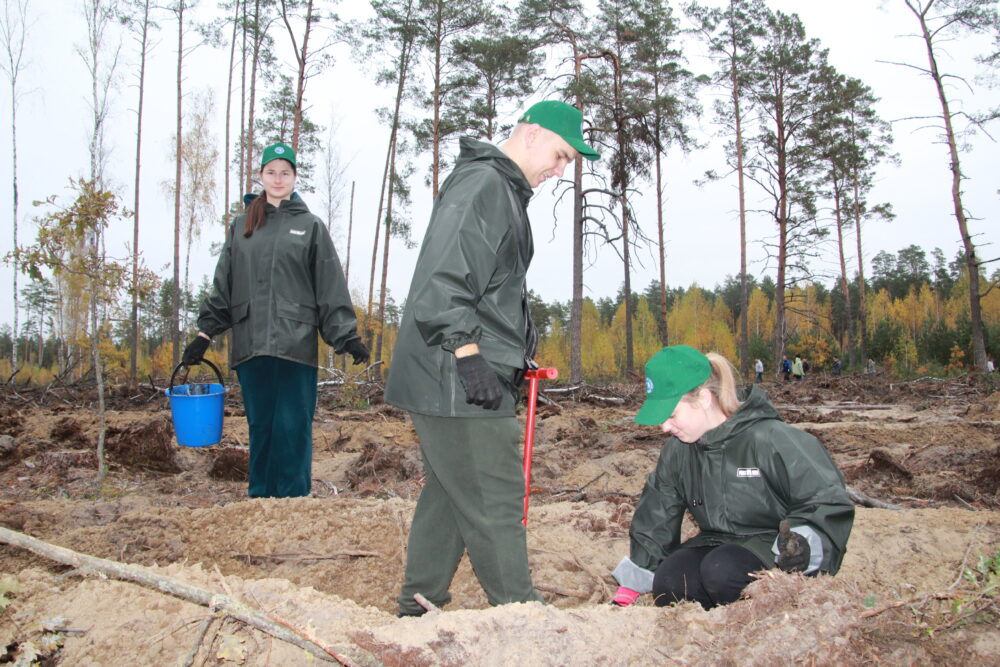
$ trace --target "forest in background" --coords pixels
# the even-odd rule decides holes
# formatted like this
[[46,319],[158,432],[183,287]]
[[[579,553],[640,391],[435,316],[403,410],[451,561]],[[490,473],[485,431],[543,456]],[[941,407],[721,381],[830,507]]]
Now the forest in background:
[[[894,165],[891,128],[874,110],[878,95],[862,81],[837,72],[796,15],[771,10],[763,0],[732,0],[717,7],[652,0],[602,0],[594,6],[570,0],[525,0],[514,7],[472,0],[373,0],[367,20],[340,20],[333,3],[310,0],[232,0],[213,6],[181,0],[162,7],[143,0],[84,0],[88,46],[79,50],[93,83],[89,178],[74,182],[76,200],[51,199],[35,220],[36,235],[18,233],[16,122],[20,58],[31,27],[32,0],[4,0],[3,68],[11,89],[14,248],[14,324],[0,332],[0,375],[18,383],[93,377],[128,383],[168,375],[188,337],[208,280],[192,286],[187,257],[202,230],[228,220],[242,209],[241,193],[254,189],[254,160],[265,144],[283,139],[300,153],[300,189],[314,193],[327,223],[343,213],[350,174],[309,114],[307,84],[327,66],[331,44],[348,42],[357,60],[377,61],[379,82],[396,91],[392,107],[378,110],[386,125],[382,190],[371,257],[345,257],[347,269],[368,272],[368,290],[354,297],[362,331],[384,367],[391,367],[391,351],[401,307],[387,290],[390,239],[410,240],[407,210],[415,187],[437,190],[449,147],[461,133],[496,141],[510,128],[499,122],[543,85],[582,109],[590,122],[584,131],[605,157],[595,164],[577,164],[573,180],[562,183],[562,197],[573,206],[573,290],[568,302],[531,302],[543,334],[538,358],[574,381],[627,379],[663,344],[685,343],[722,352],[746,369],[759,357],[772,373],[781,355],[805,354],[821,369],[836,355],[855,370],[868,358],[900,374],[984,369],[1000,344],[1000,273],[979,255],[962,198],[964,134],[997,118],[994,111],[975,118],[954,110],[948,73],[938,69],[935,56],[947,40],[978,33],[1000,38],[996,0],[894,0],[912,10],[912,30],[926,41],[928,60],[910,63],[937,92],[941,113],[924,121],[938,129],[927,141],[945,145],[952,169],[941,171],[942,190],[953,193],[955,235],[964,248],[955,259],[916,247],[876,255],[866,277],[862,231],[869,222],[893,218],[892,205],[869,199],[879,170]],[[710,176],[739,184],[726,208],[738,209],[743,258],[738,275],[712,287],[670,287],[661,278],[639,293],[631,283],[636,251],[652,246],[664,276],[668,231],[661,164],[667,154],[695,149],[707,138],[693,134],[693,119],[712,114],[727,143],[726,163]],[[175,43],[177,103],[173,180],[165,185],[174,207],[174,259],[169,277],[145,268],[139,238],[144,73],[152,32]],[[130,68],[137,84],[135,196],[112,192],[104,183],[107,92],[116,68]],[[224,138],[212,138],[207,123],[223,103],[182,89],[194,42],[228,57]],[[747,192],[763,193],[775,237],[766,240],[774,272],[758,282],[746,269]],[[583,298],[586,253],[613,253],[621,260],[622,278],[616,297]],[[692,72],[681,53],[695,40],[713,56],[714,71]],[[833,244],[839,259],[839,276],[821,277],[812,269],[822,244]],[[128,248],[108,248],[104,240],[110,224],[133,226],[135,242]],[[722,92],[714,109],[701,109],[697,94],[708,85]],[[636,214],[638,193],[657,203],[655,221]],[[978,59],[985,70],[995,72],[1000,60],[996,46]],[[277,50],[294,52],[295,71],[281,71]],[[341,365],[321,343],[321,357],[331,369]],[[218,341],[209,358],[225,360],[225,340]],[[431,164],[423,184],[416,165]],[[220,180],[223,202],[212,202]]]

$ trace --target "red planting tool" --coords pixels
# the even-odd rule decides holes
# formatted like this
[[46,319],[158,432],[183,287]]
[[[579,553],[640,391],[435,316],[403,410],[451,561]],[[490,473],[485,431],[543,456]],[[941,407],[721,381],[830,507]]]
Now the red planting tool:
[[529,501],[531,489],[530,483],[536,409],[539,381],[544,379],[553,380],[558,378],[558,368],[538,368],[525,371],[525,379],[529,382],[528,400],[523,467],[525,481],[524,510],[522,522],[526,527],[527,522]]

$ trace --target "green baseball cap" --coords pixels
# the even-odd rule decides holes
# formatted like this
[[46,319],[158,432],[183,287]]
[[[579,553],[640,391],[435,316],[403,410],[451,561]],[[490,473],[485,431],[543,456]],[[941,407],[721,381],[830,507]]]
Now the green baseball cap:
[[633,421],[642,425],[658,426],[668,419],[683,396],[704,383],[711,376],[711,366],[706,356],[696,349],[685,345],[677,345],[663,348],[648,361],[645,367],[647,397]]
[[287,161],[294,167],[296,167],[296,153],[291,147],[281,142],[277,142],[265,148],[263,152],[261,163],[261,169],[270,162],[276,159],[282,159]]
[[596,160],[600,157],[599,153],[584,141],[582,133],[583,114],[572,106],[563,102],[555,100],[547,100],[535,104],[524,113],[518,122],[537,124],[555,133],[561,137],[584,157],[589,160]]

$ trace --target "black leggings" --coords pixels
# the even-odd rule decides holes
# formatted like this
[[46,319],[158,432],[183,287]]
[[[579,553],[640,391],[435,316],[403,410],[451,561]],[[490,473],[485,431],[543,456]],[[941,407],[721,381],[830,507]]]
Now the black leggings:
[[655,570],[652,593],[657,607],[685,600],[698,602],[706,609],[730,603],[738,599],[742,591],[752,580],[748,573],[766,569],[759,558],[746,548],[736,544],[727,544],[719,546],[680,548],[663,560]]

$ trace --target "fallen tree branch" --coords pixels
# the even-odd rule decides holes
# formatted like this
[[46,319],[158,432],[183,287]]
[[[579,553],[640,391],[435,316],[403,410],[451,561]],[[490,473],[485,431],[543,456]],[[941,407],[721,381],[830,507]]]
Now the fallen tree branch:
[[203,643],[209,627],[216,619],[216,615],[208,615],[203,621],[199,629],[195,639],[187,656],[182,664],[182,667],[191,667]]
[[878,609],[870,610],[862,613],[860,618],[869,618],[883,613],[889,610],[934,599],[941,600],[951,600],[963,597],[960,593],[938,592],[931,592],[922,594],[903,600],[898,601],[882,607]]
[[382,555],[376,552],[357,550],[343,550],[326,555],[299,553],[285,553],[259,554],[239,553],[233,554],[233,558],[244,560],[249,564],[256,560],[270,560],[278,562],[295,561],[316,561],[331,560],[343,558],[378,557]]
[[439,612],[442,610],[426,598],[426,597],[419,593],[415,593],[413,597],[416,602],[422,607],[429,612]]
[[589,601],[591,594],[580,591],[576,591],[542,583],[535,583],[534,587],[538,590],[555,594],[564,597],[571,597]]
[[153,573],[142,567],[82,554],[0,526],[0,542],[23,548],[43,557],[89,572],[93,572],[112,578],[139,584],[209,608],[227,615],[276,638],[296,646],[323,660],[330,662],[336,661],[344,665],[354,665],[352,661],[289,628],[283,627],[259,612],[225,595],[198,588],[174,578]]
[[845,486],[846,490],[850,499],[856,504],[873,508],[893,510],[901,510],[905,509],[904,507],[876,499],[865,494],[850,486]]
[[622,404],[626,403],[626,399],[618,397],[610,397],[602,396],[594,394],[590,394],[584,397],[586,399],[590,399],[603,402]]

